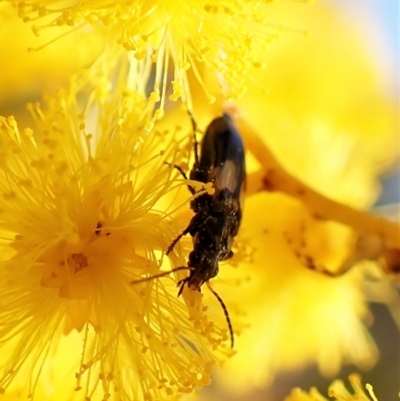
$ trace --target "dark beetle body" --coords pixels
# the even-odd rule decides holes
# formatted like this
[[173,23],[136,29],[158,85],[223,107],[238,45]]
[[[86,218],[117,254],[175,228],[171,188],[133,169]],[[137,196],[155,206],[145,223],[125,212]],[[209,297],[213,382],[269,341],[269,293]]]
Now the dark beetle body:
[[[173,242],[168,249],[167,254],[172,250],[174,246],[182,236],[188,233],[193,237],[193,250],[189,253],[188,267],[191,268],[189,276],[181,281],[179,295],[182,291],[186,283],[192,290],[200,290],[201,286],[209,280],[217,275],[219,268],[218,263],[233,256],[231,249],[234,237],[237,235],[242,216],[243,194],[245,183],[245,158],[242,140],[230,116],[225,114],[211,122],[206,131],[201,146],[200,159],[197,152],[197,143],[195,139],[195,162],[190,174],[190,179],[206,183],[212,182],[215,191],[212,195],[207,193],[201,195],[192,200],[190,206],[195,213],[188,226]],[[188,185],[190,191],[195,194],[194,188]],[[179,169],[185,177],[184,173]]]

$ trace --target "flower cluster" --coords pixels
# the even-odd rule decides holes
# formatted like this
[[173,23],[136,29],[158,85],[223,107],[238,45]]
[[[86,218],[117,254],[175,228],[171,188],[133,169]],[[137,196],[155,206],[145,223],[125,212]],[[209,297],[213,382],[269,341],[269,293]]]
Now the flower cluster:
[[[376,178],[398,158],[395,105],[380,89],[374,68],[352,26],[337,30],[337,18],[331,8],[324,6],[305,7],[306,0],[293,3],[249,0],[193,1],[60,2],[52,0],[3,1],[1,16],[12,14],[10,3],[37,35],[46,35],[45,45],[36,45],[35,64],[13,47],[14,63],[24,65],[20,79],[4,79],[0,91],[26,101],[17,89],[28,88],[36,79],[50,89],[69,79],[67,87],[28,105],[31,120],[26,129],[14,116],[0,117],[0,360],[0,393],[10,400],[20,397],[66,401],[175,399],[209,384],[215,362],[225,361],[223,370],[216,371],[219,382],[241,391],[270,382],[278,372],[316,363],[324,375],[334,375],[346,363],[369,369],[380,354],[367,329],[372,319],[363,285],[370,274],[382,285],[374,300],[390,303],[386,291],[391,285],[387,272],[394,273],[400,264],[399,224],[367,213],[378,193]],[[183,236],[167,256],[166,252],[191,219],[190,201],[206,192],[213,195],[213,183],[200,183],[185,177],[193,162],[193,135],[200,137],[212,119],[222,112],[230,113],[246,145],[247,185],[239,235],[231,239],[234,258],[220,264],[218,276],[211,282],[216,293],[185,287],[179,298],[176,286],[189,275],[188,255],[193,246],[190,235]],[[340,401],[367,398],[356,375],[351,379],[356,395],[348,393],[340,383],[334,384],[330,394]],[[308,394],[296,390],[287,400],[326,400],[314,390]],[[296,27],[303,26],[320,34],[307,40]],[[235,350],[229,349],[231,323],[235,339]],[[287,34],[271,47],[270,43],[282,32]],[[85,54],[82,59],[73,52],[82,46]],[[2,71],[12,77],[15,67]],[[336,61],[350,60],[343,68]],[[68,52],[68,62],[58,61]],[[198,124],[194,134],[191,118]],[[69,47],[58,46],[66,39]]]
[[[202,77],[203,68],[211,70],[215,79],[219,76],[219,84],[225,96],[237,97],[244,92],[247,73],[254,67],[258,68],[265,64],[264,55],[270,42],[277,38],[284,26],[270,20],[275,8],[271,1],[238,0],[225,0],[221,2],[213,2],[208,0],[179,2],[175,0],[159,1],[137,1],[125,2],[95,1],[71,4],[53,0],[23,2],[11,0],[18,10],[18,14],[23,21],[32,24],[32,29],[38,37],[44,30],[53,27],[69,27],[73,29],[89,25],[96,31],[101,30],[108,38],[108,43],[112,46],[117,45],[132,53],[137,60],[143,61],[143,68],[147,69],[154,65],[154,83],[152,96],[161,100],[161,105],[165,102],[169,92],[169,100],[182,99],[190,103],[190,91],[189,70],[201,86],[211,103],[216,97],[210,93]],[[167,76],[170,64],[174,65],[171,81]],[[173,84],[171,90],[165,86],[169,81]],[[304,4],[309,0],[299,0]]]
[[[176,232],[168,215],[168,199],[177,187],[172,169],[165,163],[182,157],[182,151],[169,132],[159,132],[151,128],[152,105],[136,92],[120,92],[114,96],[111,87],[108,96],[91,99],[81,105],[78,99],[80,91],[61,92],[47,99],[47,108],[43,109],[37,104],[30,104],[28,108],[36,122],[36,128],[20,129],[12,117],[1,119],[0,222],[2,235],[1,282],[2,289],[0,334],[2,353],[0,386],[2,392],[8,391],[60,400],[69,398],[70,391],[80,391],[83,399],[114,396],[120,400],[142,399],[159,399],[165,396],[189,392],[208,383],[210,371],[216,357],[210,351],[227,338],[227,330],[211,323],[204,313],[200,295],[191,291],[184,294],[185,302],[177,298],[174,284],[168,278],[141,284],[132,284],[135,279],[185,264],[185,257],[179,252],[168,260],[163,255]],[[57,370],[57,386],[49,389],[44,378],[52,381],[53,369]],[[61,358],[58,352],[66,347],[69,351]],[[19,391],[18,383],[28,383]]]

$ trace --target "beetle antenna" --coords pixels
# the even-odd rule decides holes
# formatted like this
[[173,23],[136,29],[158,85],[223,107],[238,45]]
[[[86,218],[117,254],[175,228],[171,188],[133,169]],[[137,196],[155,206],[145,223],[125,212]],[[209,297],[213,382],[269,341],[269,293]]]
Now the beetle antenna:
[[183,270],[193,270],[189,267],[185,266],[181,266],[173,269],[169,271],[164,272],[148,277],[137,280],[134,280],[129,283],[132,284],[137,284],[153,280],[154,279],[155,279],[167,276],[172,273],[175,272]]
[[213,290],[208,280],[206,283],[209,289],[217,299],[219,302],[223,310],[229,329],[229,331],[231,339],[231,348],[235,347],[234,346],[234,336],[233,329],[229,315],[228,310],[225,304],[222,299],[217,293],[217,292]]

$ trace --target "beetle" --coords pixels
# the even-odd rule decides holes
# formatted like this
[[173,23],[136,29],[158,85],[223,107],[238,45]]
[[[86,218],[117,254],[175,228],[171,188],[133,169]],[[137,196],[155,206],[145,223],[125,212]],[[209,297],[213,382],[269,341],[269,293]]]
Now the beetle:
[[[202,285],[206,283],[211,292],[216,296],[224,311],[228,324],[231,336],[231,344],[233,348],[233,331],[226,307],[219,295],[210,287],[209,280],[217,276],[219,269],[219,262],[231,258],[233,254],[232,247],[234,238],[237,234],[241,223],[245,185],[246,185],[245,151],[242,139],[231,117],[227,113],[214,119],[208,126],[202,141],[200,157],[198,151],[198,143],[196,139],[196,125],[192,117],[194,136],[194,150],[195,162],[190,174],[190,179],[205,183],[213,182],[214,194],[205,193],[198,196],[191,201],[190,206],[195,213],[186,229],[173,240],[166,253],[168,255],[183,235],[190,234],[193,238],[193,249],[189,254],[188,260],[189,276],[178,282],[179,289],[178,297],[182,292],[186,284],[190,289],[200,291]],[[186,180],[186,175],[180,167],[173,166],[179,170]],[[196,192],[192,186],[188,185],[190,191],[194,196]]]
[[[218,262],[229,259],[233,256],[232,247],[234,238],[237,234],[241,223],[245,182],[245,155],[243,143],[231,117],[226,113],[212,121],[207,128],[201,146],[200,158],[198,152],[198,144],[195,136],[194,141],[195,162],[190,174],[190,179],[205,183],[213,182],[214,194],[205,193],[193,199],[189,205],[195,214],[187,227],[171,244],[166,253],[168,255],[183,235],[190,234],[193,238],[193,249],[189,255],[188,266],[190,270],[189,276],[180,282],[179,295],[183,290],[185,284],[193,290],[200,290],[201,286],[217,275],[219,270]],[[192,186],[188,185],[190,191],[194,196],[196,192]],[[186,180],[186,174],[175,165]],[[192,119],[195,131],[195,124]]]
[[[219,269],[219,262],[233,257],[232,247],[234,238],[238,232],[242,217],[244,193],[246,182],[245,157],[245,151],[242,139],[231,117],[227,113],[211,121],[207,128],[202,141],[200,155],[198,151],[199,146],[196,137],[196,123],[191,115],[194,134],[194,164],[189,176],[190,180],[213,184],[214,194],[203,193],[193,198],[190,203],[190,207],[195,213],[185,230],[174,239],[166,251],[167,256],[183,236],[189,234],[193,237],[193,249],[189,254],[187,266],[179,267],[133,283],[138,283],[167,275],[180,270],[189,270],[189,275],[178,282],[178,297],[182,293],[186,284],[191,290],[201,291],[202,284],[206,284],[222,306],[229,327],[232,348],[234,343],[233,336],[233,331],[227,309],[221,298],[210,286],[209,280],[217,276]],[[173,165],[187,181],[187,176],[180,166]],[[197,195],[196,189],[188,183],[187,187],[193,196]]]

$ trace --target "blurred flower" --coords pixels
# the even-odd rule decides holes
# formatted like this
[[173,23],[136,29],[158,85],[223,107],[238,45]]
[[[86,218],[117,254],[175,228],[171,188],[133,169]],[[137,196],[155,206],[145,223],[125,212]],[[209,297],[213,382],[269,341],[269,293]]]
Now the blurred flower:
[[80,70],[88,65],[101,51],[101,42],[98,37],[78,34],[61,36],[66,29],[60,28],[57,34],[57,43],[51,43],[54,38],[54,33],[44,32],[39,39],[32,32],[29,26],[16,17],[13,8],[3,1],[0,5],[0,52],[3,56],[2,61],[0,87],[0,110],[1,114],[18,113],[18,107],[23,108],[28,101],[40,98],[43,92],[52,91],[67,84],[71,74]]
[[[173,138],[173,133],[154,131],[152,121],[153,104],[134,91],[122,91],[119,82],[106,86],[100,79],[96,91],[86,93],[83,88],[75,88],[46,99],[47,108],[43,109],[37,104],[30,104],[29,109],[36,121],[37,129],[20,129],[13,117],[0,118],[0,192],[1,196],[0,221],[1,240],[0,285],[2,296],[0,302],[0,392],[15,396],[34,396],[40,399],[70,400],[75,389],[77,399],[107,399],[112,396],[119,400],[158,399],[185,393],[209,383],[209,375],[215,360],[222,357],[221,342],[228,340],[227,328],[220,329],[201,301],[201,293],[185,289],[182,299],[176,297],[176,282],[167,278],[135,284],[131,282],[186,263],[180,246],[168,260],[162,256],[177,232],[169,217],[168,198],[179,184],[172,177],[173,170],[165,164],[185,155]],[[177,279],[184,277],[188,272],[176,272]]]
[[[244,264],[239,261],[240,269],[231,279],[248,272],[248,282],[240,285],[240,292],[225,298],[229,304],[238,304],[250,326],[236,341],[239,353],[225,365],[223,379],[246,391],[254,385],[260,386],[272,381],[277,372],[297,369],[309,363],[316,363],[325,375],[335,375],[343,364],[350,363],[367,368],[372,366],[377,360],[378,352],[364,324],[371,321],[363,290],[362,273],[353,271],[342,277],[334,279],[309,270],[306,263],[310,260],[323,268],[333,269],[341,263],[350,247],[352,236],[348,228],[335,223],[315,220],[303,206],[281,194],[257,194],[246,201],[246,210],[241,234],[254,249],[252,263]],[[270,212],[260,219],[262,210]],[[255,363],[258,370],[250,370]]]
[[[20,17],[27,23],[33,23],[32,29],[38,35],[48,28],[64,26],[77,27],[87,23],[94,27],[105,27],[104,32],[112,42],[117,43],[133,53],[138,60],[143,60],[146,71],[155,63],[153,97],[160,98],[163,107],[168,93],[171,100],[176,100],[181,97],[190,103],[190,93],[187,73],[189,68],[198,80],[209,101],[213,101],[214,97],[210,95],[206,85],[202,81],[200,73],[203,65],[213,73],[215,79],[220,74],[221,87],[225,95],[236,97],[244,91],[244,77],[252,66],[260,67],[264,62],[265,50],[268,45],[284,27],[271,22],[269,17],[270,1],[262,1],[248,0],[244,1],[230,0],[215,2],[206,0],[196,1],[149,1],[113,2],[93,1],[81,3],[42,0],[24,1],[9,0],[17,8]],[[173,78],[168,80],[169,66],[172,61],[173,67]],[[306,4],[308,0],[299,0]]]
[[[361,378],[357,375],[354,374],[349,377],[351,388],[350,392],[346,387],[343,382],[339,380],[333,382],[328,391],[329,396],[329,400],[338,401],[378,401],[373,391],[372,386],[367,384],[365,390],[362,385]],[[285,399],[285,401],[328,401],[328,399],[321,395],[317,389],[313,388],[307,393],[299,389],[293,390],[290,396]]]
[[[344,363],[370,368],[378,359],[378,352],[367,330],[371,320],[364,289],[365,275],[372,274],[380,280],[387,280],[376,270],[376,263],[364,263],[364,269],[356,269],[341,277],[333,279],[309,270],[327,271],[335,275],[352,255],[359,234],[371,228],[377,236],[387,226],[385,221],[350,208],[364,209],[371,205],[378,193],[377,177],[393,162],[398,153],[395,104],[382,93],[376,71],[353,27],[341,25],[333,10],[316,4],[309,11],[309,24],[315,32],[309,39],[282,37],[279,46],[269,48],[271,58],[265,72],[255,71],[248,81],[248,92],[234,104],[241,118],[251,125],[260,142],[253,142],[246,129],[241,130],[248,149],[258,160],[249,163],[249,189],[253,190],[252,172],[260,172],[260,178],[265,178],[267,170],[274,168],[269,154],[263,152],[264,148],[271,152],[279,166],[292,174],[299,186],[296,194],[277,179],[289,177],[278,176],[270,190],[247,198],[239,241],[245,241],[254,248],[253,263],[245,264],[239,261],[240,270],[236,273],[229,269],[230,281],[241,280],[240,291],[228,293],[226,300],[231,306],[234,302],[247,318],[250,328],[237,339],[238,354],[224,365],[222,377],[229,388],[247,390],[255,384],[264,385],[273,379],[276,372],[296,369],[307,364],[316,363],[325,375],[334,375]],[[388,223],[387,245],[399,247],[399,225]],[[283,14],[279,17],[289,26],[297,18],[304,20],[303,15],[289,16]],[[224,108],[224,99],[220,99],[209,115]],[[243,283],[243,272],[248,272],[249,283]],[[224,279],[225,269],[221,268],[220,278]],[[202,108],[200,98],[194,107]]]

